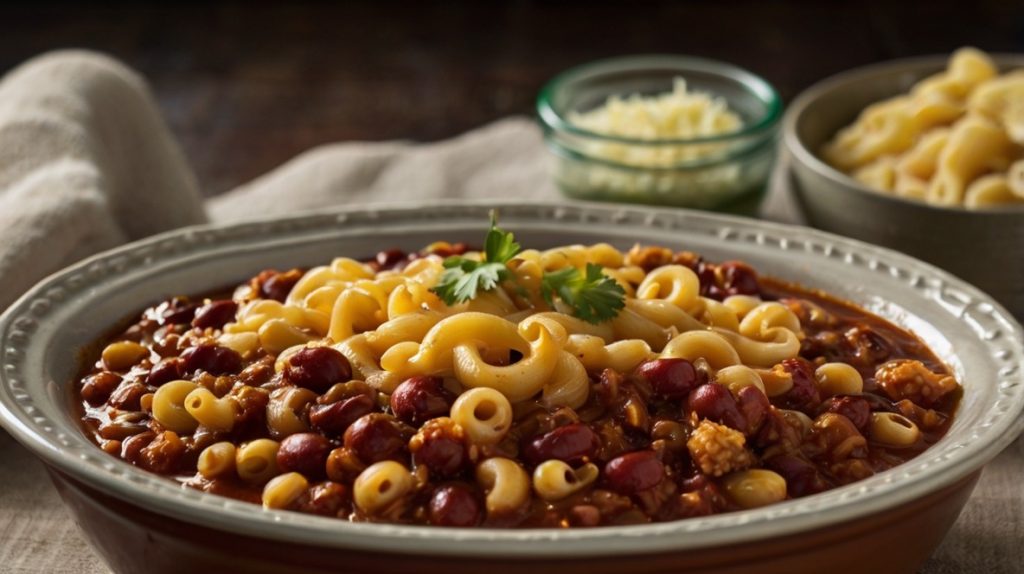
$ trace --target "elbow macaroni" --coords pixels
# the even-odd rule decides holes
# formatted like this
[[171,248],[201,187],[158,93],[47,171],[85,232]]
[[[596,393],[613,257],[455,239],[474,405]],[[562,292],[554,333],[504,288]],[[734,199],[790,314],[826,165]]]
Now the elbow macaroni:
[[[443,273],[440,256],[426,256],[399,270],[379,271],[345,257],[305,273],[283,302],[260,300],[244,305],[222,336],[239,349],[248,349],[253,336],[276,357],[278,372],[289,354],[320,335],[349,360],[355,378],[384,393],[391,393],[402,381],[415,376],[445,377],[461,390],[449,413],[475,447],[493,449],[509,434],[518,406],[532,400],[547,408],[579,408],[587,403],[594,374],[609,368],[626,374],[649,359],[682,358],[699,365],[735,395],[749,385],[774,398],[793,388],[792,376],[778,365],[798,355],[804,335],[800,320],[788,306],[749,295],[735,295],[719,301],[702,296],[699,278],[689,267],[669,263],[644,271],[609,244],[521,251],[509,267],[519,284],[532,289],[533,295],[505,285],[480,294],[469,302],[448,306],[430,291]],[[575,470],[557,461],[545,462],[532,479],[513,461],[494,456],[477,466],[477,479],[488,492],[488,512],[506,512],[527,498],[531,488],[547,501],[563,498],[589,480],[589,465]],[[579,320],[560,300],[553,308],[537,294],[543,273],[568,267],[582,269],[592,263],[599,264],[626,292],[625,306],[612,320],[596,325]],[[195,423],[230,430],[230,404],[181,380],[153,399],[167,423],[183,429]],[[284,387],[272,392],[265,412],[269,434],[276,440],[310,429],[301,413],[317,396],[307,389]],[[360,473],[362,489],[357,506],[372,514],[406,491],[408,469],[374,465]],[[825,364],[817,370],[815,380],[824,395],[859,393],[864,384],[853,368],[843,364]],[[238,448],[234,470],[244,479],[260,483],[270,479],[260,471],[274,468],[272,461],[255,453],[269,453],[275,442]],[[916,177],[943,170],[941,154],[932,142],[907,161]],[[917,106],[918,121],[931,122],[945,111]],[[207,462],[211,472],[218,472],[216,450],[211,450]],[[808,429],[812,422],[795,411],[788,415]],[[886,122],[890,112],[880,109],[873,112],[877,122]],[[389,487],[375,492],[368,486],[381,481]]]
[[200,387],[192,391],[185,397],[184,408],[193,419],[210,430],[224,432],[230,431],[234,425],[237,408],[235,403],[228,397],[218,398],[208,389]]
[[508,458],[494,457],[481,462],[477,467],[476,474],[477,481],[486,493],[485,505],[489,516],[506,515],[516,511],[528,502],[531,486],[531,481],[525,470],[516,462]]
[[399,501],[414,489],[414,480],[412,475],[404,465],[394,461],[383,461],[373,464],[362,471],[353,483],[353,500],[359,509],[369,514],[381,512]]
[[186,408],[185,404],[188,396],[199,387],[191,381],[178,380],[166,383],[158,388],[152,399],[152,409],[153,417],[162,425],[168,429],[180,433],[189,433],[195,430],[199,423]]
[[316,393],[300,387],[284,387],[271,393],[266,409],[266,422],[270,435],[275,439],[280,440],[290,435],[308,431],[308,425],[298,414],[302,407],[313,402],[317,397]]
[[482,387],[468,390],[460,395],[452,405],[450,412],[451,419],[462,427],[472,442],[478,444],[494,444],[501,440],[507,433],[511,427],[513,416],[512,406],[503,394],[491,388]]
[[205,448],[200,454],[197,464],[197,470],[205,479],[213,479],[234,474],[236,461],[237,449],[233,443],[225,441],[216,443]]
[[257,439],[244,444],[236,450],[235,466],[238,476],[244,481],[254,483],[265,483],[279,473],[276,460],[279,443],[270,439]]
[[548,460],[537,466],[533,474],[533,487],[538,496],[546,501],[552,502],[560,500],[578,492],[594,483],[598,477],[600,471],[594,463],[588,463],[575,470],[565,462],[558,460]]
[[836,395],[857,395],[863,393],[863,379],[859,372],[853,367],[844,363],[825,363],[817,368],[815,372],[815,379],[817,387],[824,397],[830,397]]
[[873,440],[891,447],[906,447],[914,445],[921,438],[921,433],[917,425],[902,415],[890,412],[877,412],[871,414],[868,429],[869,436]]
[[274,477],[265,485],[262,494],[262,503],[265,508],[278,509],[288,508],[305,492],[309,485],[307,480],[302,474],[295,472],[290,472]]
[[954,52],[945,71],[920,81],[905,95],[874,104],[865,109],[855,123],[839,132],[822,150],[823,157],[832,165],[872,188],[904,197],[943,206],[961,206],[974,209],[1024,204],[1024,194],[1013,192],[1002,182],[1012,174],[1011,164],[1021,161],[1024,150],[1024,71],[1018,70],[1000,76],[987,54],[972,48],[964,48]]
[[[667,264],[644,271],[609,244],[522,251],[508,265],[520,287],[502,286],[480,294],[469,302],[447,306],[431,290],[444,271],[440,257],[431,255],[413,261],[401,270],[376,271],[347,257],[306,272],[283,302],[259,300],[245,305],[224,331],[233,346],[246,350],[251,341],[239,337],[253,332],[281,358],[319,334],[348,359],[355,377],[383,393],[390,393],[404,380],[417,375],[452,378],[461,389],[492,389],[513,405],[535,399],[548,408],[579,407],[587,402],[591,384],[589,375],[607,368],[626,373],[650,359],[675,357],[704,362],[713,370],[742,365],[764,370],[798,354],[803,334],[798,318],[784,305],[747,295],[733,296],[722,302],[702,296],[698,276],[685,265]],[[611,320],[595,325],[575,318],[561,300],[552,307],[539,294],[543,273],[571,267],[582,269],[596,263],[626,291],[625,307]],[[306,430],[306,423],[293,413],[312,397],[280,397],[275,394],[267,408],[267,422],[275,439]],[[477,440],[493,440],[480,421],[463,414],[467,426],[479,429]],[[764,383],[760,386],[769,394],[785,391]],[[479,260],[480,253],[468,252],[463,257]]]

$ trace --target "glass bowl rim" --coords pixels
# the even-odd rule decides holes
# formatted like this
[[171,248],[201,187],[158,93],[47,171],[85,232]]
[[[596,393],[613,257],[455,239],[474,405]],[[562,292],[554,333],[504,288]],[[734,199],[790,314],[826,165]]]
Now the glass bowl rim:
[[[779,122],[783,113],[781,99],[774,87],[760,76],[732,64],[712,59],[690,56],[666,54],[640,54],[598,60],[575,66],[556,75],[541,88],[536,100],[536,110],[544,128],[602,141],[642,146],[672,146],[724,142],[771,131]],[[553,96],[566,84],[588,74],[599,75],[655,67],[665,67],[678,68],[681,76],[685,77],[685,70],[694,70],[726,78],[737,82],[766,105],[767,111],[758,121],[737,131],[717,135],[678,139],[641,139],[597,133],[583,128],[569,121],[556,111],[552,103]]]

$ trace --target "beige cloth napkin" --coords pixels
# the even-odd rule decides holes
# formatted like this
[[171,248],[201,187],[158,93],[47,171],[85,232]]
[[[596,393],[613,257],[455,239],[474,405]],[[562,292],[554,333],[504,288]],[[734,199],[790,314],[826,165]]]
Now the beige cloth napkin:
[[[448,141],[425,145],[405,143],[347,143],[316,148],[253,182],[203,204],[195,180],[161,118],[143,80],[120,64],[100,55],[84,52],[59,52],[36,58],[8,74],[0,83],[0,311],[40,278],[82,257],[152,233],[208,220],[224,221],[339,205],[430,198],[482,198],[557,199],[547,166],[547,155],[538,128],[526,118],[503,120]],[[0,430],[0,572],[89,574],[109,571],[81,537],[36,460]],[[1024,503],[1020,483],[1024,473],[1024,458],[1016,444],[988,467],[973,498],[943,545],[923,569],[924,574],[1020,572],[1024,557]],[[799,217],[779,180],[765,206],[767,218],[792,221]]]

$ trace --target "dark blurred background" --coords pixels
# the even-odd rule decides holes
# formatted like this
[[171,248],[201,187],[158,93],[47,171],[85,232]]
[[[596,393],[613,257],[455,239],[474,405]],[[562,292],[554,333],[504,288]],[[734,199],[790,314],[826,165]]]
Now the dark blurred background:
[[394,1],[337,3],[295,2],[280,3],[234,2],[187,4],[170,1],[96,4],[38,1],[0,6],[0,72],[5,72],[31,56],[56,48],[81,47],[103,51],[118,57],[147,76],[173,133],[178,137],[207,194],[216,194],[249,180],[313,146],[343,140],[415,139],[428,141],[448,137],[509,114],[531,114],[535,93],[549,77],[568,67],[601,57],[644,52],[684,53],[722,59],[750,69],[775,85],[787,102],[815,80],[850,67],[901,56],[947,52],[967,43],[989,51],[1024,51],[1024,0],[996,0],[908,2],[893,0],[728,0],[601,2],[520,0],[463,2]]

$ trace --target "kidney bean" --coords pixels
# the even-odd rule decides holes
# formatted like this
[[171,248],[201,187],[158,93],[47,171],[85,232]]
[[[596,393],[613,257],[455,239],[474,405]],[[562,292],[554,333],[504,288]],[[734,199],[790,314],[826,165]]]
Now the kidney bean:
[[214,375],[221,375],[238,373],[242,367],[242,358],[237,352],[231,349],[215,345],[202,345],[188,348],[183,351],[181,356],[185,374],[191,374],[201,370]]
[[364,463],[369,464],[392,458],[406,449],[406,440],[400,428],[393,417],[382,413],[370,413],[356,420],[344,433],[344,446],[349,449]]
[[431,419],[448,413],[456,397],[444,387],[442,379],[438,377],[416,376],[404,381],[395,389],[390,398],[390,404],[392,411],[396,417],[404,422],[418,426]]
[[376,253],[375,261],[379,267],[380,270],[388,270],[393,269],[401,263],[408,261],[407,256],[404,251],[397,249],[390,249]]
[[[692,268],[698,277],[700,284],[701,295],[708,296],[719,295],[716,297],[712,297],[721,300],[722,291],[718,288],[714,265],[705,261],[699,259]],[[712,288],[716,289],[718,293],[712,293]]]
[[328,439],[317,433],[296,433],[285,438],[281,441],[277,454],[277,465],[285,472],[293,471],[303,474],[307,479],[314,480],[321,478],[325,475],[325,464],[332,447]]
[[[124,440],[132,436],[149,431],[149,427],[144,421],[140,420],[136,417],[130,417],[118,416],[117,418],[101,423],[97,429],[97,433],[101,438],[109,440]],[[145,413],[137,412],[133,412],[132,415],[145,415]]]
[[763,462],[765,467],[776,472],[786,480],[788,494],[793,497],[798,497],[821,492],[827,489],[828,485],[813,464],[797,456],[785,454],[773,457]]
[[187,300],[181,297],[175,297],[149,309],[144,313],[144,317],[154,321],[159,325],[189,324],[193,318],[198,305]]
[[178,358],[169,358],[161,361],[151,369],[146,381],[148,385],[158,387],[170,381],[181,379],[184,373],[184,363],[182,359]]
[[286,272],[270,272],[268,277],[260,283],[260,293],[264,298],[276,300],[283,303],[292,289],[298,281],[303,275],[302,271],[298,269],[293,269]]
[[741,388],[737,396],[737,403],[739,410],[747,421],[747,427],[745,432],[749,436],[756,434],[764,424],[771,406],[769,401],[765,394],[757,388],[752,386]]
[[195,316],[192,321],[192,326],[203,329],[210,328],[218,329],[223,327],[225,324],[234,320],[239,305],[235,301],[229,300],[215,300],[201,307],[196,311]]
[[699,418],[711,420],[725,425],[742,432],[746,431],[748,427],[748,422],[745,416],[739,409],[736,401],[726,387],[716,384],[710,384],[699,387],[690,393],[686,403],[689,411],[696,413]]
[[483,517],[482,506],[478,495],[466,486],[459,484],[449,484],[438,487],[434,492],[429,503],[429,517],[431,524],[438,526],[461,527],[470,527],[478,525]]
[[867,425],[870,420],[871,410],[871,406],[867,400],[859,396],[854,396],[847,395],[843,396],[832,396],[823,403],[824,412],[830,412],[842,415],[851,421],[858,430],[862,432],[866,429]]
[[427,467],[430,471],[432,476],[452,477],[460,473],[467,468],[470,462],[463,436],[451,420],[446,418],[441,418],[430,421],[423,426],[414,438],[410,440],[409,446],[415,463]]
[[797,410],[807,413],[813,413],[821,401],[820,393],[815,382],[813,366],[805,359],[797,357],[785,360],[781,363],[784,369],[793,377],[793,387],[780,397],[781,404],[786,408]]
[[600,441],[597,435],[588,425],[581,423],[574,423],[557,428],[543,435],[530,440],[522,449],[522,457],[531,464],[536,465],[551,459],[561,460],[573,465],[580,464],[593,457],[600,446]]
[[144,384],[137,382],[129,382],[121,385],[112,393],[108,401],[109,405],[121,410],[133,411],[137,411],[141,410],[140,400],[143,395],[149,392],[149,388]]
[[323,393],[336,383],[347,381],[351,379],[352,371],[348,360],[338,351],[329,347],[314,347],[301,350],[290,357],[284,372],[285,379],[297,386],[309,389],[317,393]]
[[89,376],[84,379],[81,391],[82,398],[93,407],[98,406],[106,402],[111,395],[121,382],[121,376],[115,373],[107,371],[103,371]]
[[607,463],[604,468],[605,478],[611,488],[621,494],[632,495],[651,488],[659,484],[665,476],[665,467],[652,451],[635,451],[618,456]]
[[130,463],[135,465],[139,465],[140,453],[144,447],[154,440],[157,434],[152,431],[146,431],[127,438],[122,441],[121,454],[121,458]]
[[465,447],[463,443],[444,436],[440,436],[433,438],[425,438],[423,444],[416,452],[413,458],[417,465],[422,465],[427,467],[433,475],[448,477],[457,475],[465,468],[468,461]]
[[748,265],[742,262],[736,261],[726,261],[719,265],[719,271],[722,281],[722,287],[725,291],[727,295],[735,295],[739,294],[748,295],[758,295],[760,292],[756,271]]
[[153,341],[151,345],[151,350],[155,352],[161,357],[174,357],[178,355],[178,346],[181,340],[181,336],[172,329],[165,327],[160,327],[153,336]]
[[309,416],[310,424],[316,429],[328,435],[335,436],[340,436],[359,418],[372,412],[376,405],[372,398],[367,395],[357,395],[338,402],[325,405],[315,405],[310,409]]
[[646,380],[656,394],[671,400],[685,398],[690,391],[706,382],[703,372],[697,370],[691,362],[685,359],[676,358],[648,360],[636,369],[636,374]]

